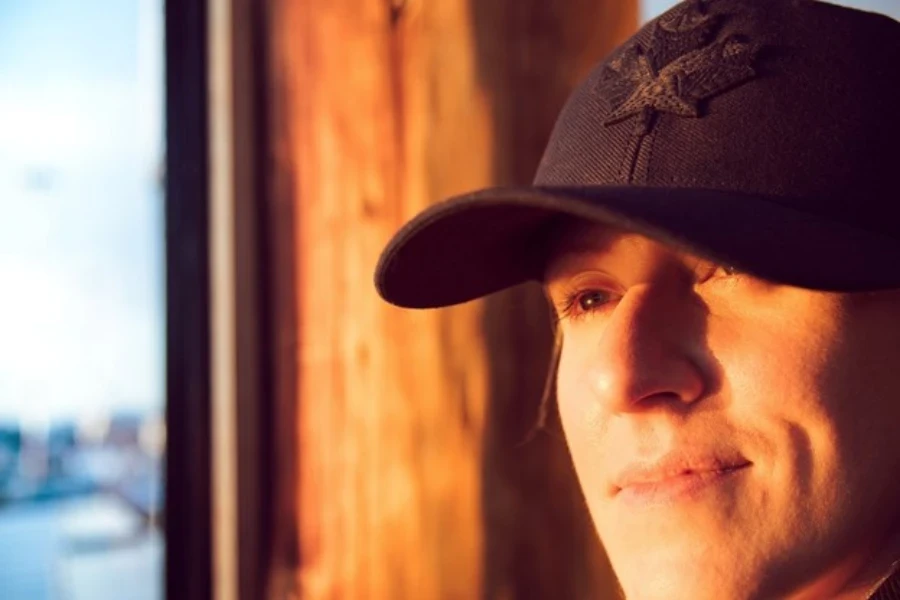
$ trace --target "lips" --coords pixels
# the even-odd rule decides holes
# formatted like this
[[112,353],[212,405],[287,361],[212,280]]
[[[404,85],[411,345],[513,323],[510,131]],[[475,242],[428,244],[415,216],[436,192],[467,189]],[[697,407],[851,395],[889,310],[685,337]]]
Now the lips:
[[632,503],[643,504],[673,501],[693,496],[712,485],[723,483],[750,467],[752,463],[737,453],[720,452],[688,455],[684,453],[671,453],[655,460],[634,462],[622,469],[613,480],[610,489],[610,494]]

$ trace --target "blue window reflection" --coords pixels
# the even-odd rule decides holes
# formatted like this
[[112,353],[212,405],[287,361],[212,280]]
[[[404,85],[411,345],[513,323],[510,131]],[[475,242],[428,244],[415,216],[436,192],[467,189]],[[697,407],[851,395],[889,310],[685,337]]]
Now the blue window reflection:
[[0,311],[0,597],[7,600],[120,599],[125,585],[131,600],[162,598],[162,490],[164,354],[162,194],[163,124],[163,9],[161,0],[0,0]]

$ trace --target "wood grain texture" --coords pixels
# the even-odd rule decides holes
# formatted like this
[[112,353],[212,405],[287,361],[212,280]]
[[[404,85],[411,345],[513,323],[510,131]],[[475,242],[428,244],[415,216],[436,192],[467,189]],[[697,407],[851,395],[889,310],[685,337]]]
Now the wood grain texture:
[[590,65],[637,26],[636,2],[618,0],[558,4],[535,0],[272,0],[268,20],[268,132],[274,213],[283,215],[280,238],[293,244],[293,258],[280,267],[294,291],[275,295],[293,303],[290,314],[275,318],[289,328],[274,355],[281,364],[275,394],[294,394],[294,410],[282,409],[278,436],[295,432],[295,455],[273,470],[296,484],[284,526],[295,531],[276,534],[275,566],[270,572],[270,597],[326,599],[596,597],[609,582],[580,500],[563,442],[557,435],[544,435],[522,447],[542,390],[549,349],[548,312],[536,290],[516,290],[482,301],[439,311],[408,311],[390,307],[377,297],[371,279],[382,246],[402,223],[427,205],[449,195],[488,185],[529,182],[562,100]]

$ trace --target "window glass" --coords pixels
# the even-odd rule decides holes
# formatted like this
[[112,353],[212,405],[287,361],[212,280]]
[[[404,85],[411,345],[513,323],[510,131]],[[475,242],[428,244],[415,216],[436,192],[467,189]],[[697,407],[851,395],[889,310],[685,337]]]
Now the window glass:
[[164,370],[163,214],[162,175],[163,63],[162,0],[0,0],[0,322],[0,597],[5,600],[110,599],[149,600],[162,598],[162,458],[166,436],[163,418]]

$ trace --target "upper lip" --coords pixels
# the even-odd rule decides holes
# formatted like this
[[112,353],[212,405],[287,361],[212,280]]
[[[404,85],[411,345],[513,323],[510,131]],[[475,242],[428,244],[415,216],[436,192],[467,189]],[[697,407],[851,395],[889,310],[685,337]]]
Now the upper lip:
[[695,453],[671,452],[654,459],[634,461],[624,466],[615,476],[612,481],[610,490],[613,495],[626,488],[638,485],[659,483],[680,476],[695,473],[703,473],[734,470],[752,464],[747,459],[735,452],[709,452]]

